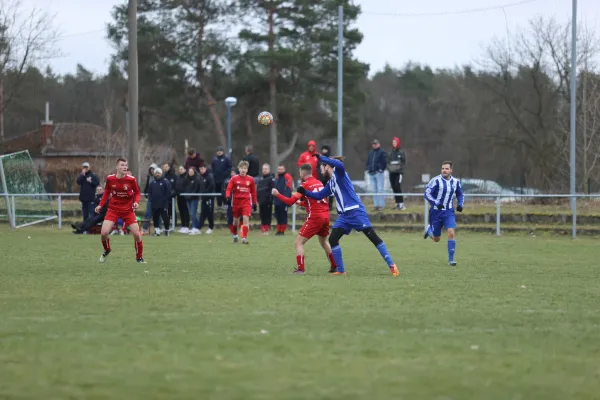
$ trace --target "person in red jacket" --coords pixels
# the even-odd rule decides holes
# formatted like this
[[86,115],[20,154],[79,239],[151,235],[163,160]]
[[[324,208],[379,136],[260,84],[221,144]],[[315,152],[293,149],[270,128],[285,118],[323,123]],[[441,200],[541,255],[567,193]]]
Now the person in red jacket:
[[319,172],[317,167],[318,161],[316,157],[312,156],[317,153],[317,149],[316,142],[312,140],[308,142],[308,150],[302,153],[299,158],[297,163],[297,167],[300,168],[302,165],[307,164],[311,165],[312,169],[312,175],[315,179],[319,179]]

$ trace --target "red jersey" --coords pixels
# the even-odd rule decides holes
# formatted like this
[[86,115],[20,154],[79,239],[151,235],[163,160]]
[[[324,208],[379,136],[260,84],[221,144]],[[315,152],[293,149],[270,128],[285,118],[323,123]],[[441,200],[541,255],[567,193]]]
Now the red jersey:
[[[300,205],[306,208],[308,215],[308,219],[312,216],[317,217],[325,217],[329,218],[329,207],[327,199],[318,200],[303,196],[299,193],[294,193],[293,197],[288,198],[280,194],[276,196],[287,205],[292,205],[298,200],[302,201]],[[324,188],[323,183],[311,176],[302,182],[302,186],[308,191],[317,192]]]
[[106,180],[105,189],[101,200],[98,206],[103,207],[109,197],[112,196],[108,207],[108,211],[122,212],[124,213],[133,211],[133,202],[139,203],[140,199],[140,191],[136,178],[130,175],[127,175],[119,179],[115,174],[107,176]]
[[257,204],[257,198],[256,185],[254,179],[248,175],[244,176],[236,175],[231,178],[226,189],[226,198],[231,198],[231,203],[232,207],[238,207],[249,204]]

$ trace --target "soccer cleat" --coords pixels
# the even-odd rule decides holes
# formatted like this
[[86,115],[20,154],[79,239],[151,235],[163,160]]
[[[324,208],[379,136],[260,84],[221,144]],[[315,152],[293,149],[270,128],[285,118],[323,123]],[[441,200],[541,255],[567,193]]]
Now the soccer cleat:
[[101,264],[105,262],[107,257],[110,253],[110,250],[106,250],[108,251],[104,251],[102,255],[101,255],[99,260]]
[[429,238],[429,227],[425,229],[423,239],[425,239]]
[[165,230],[164,232],[164,236],[168,237],[169,235],[169,230]]
[[391,267],[390,265],[390,270],[393,276],[399,276],[400,274],[398,269],[396,265],[394,263]]
[[242,238],[242,244],[249,244],[248,240],[246,238]]
[[292,273],[297,274],[305,274],[305,270],[295,269],[296,270]]
[[332,276],[337,275],[335,276],[340,275],[344,275],[345,277],[346,273],[345,271],[343,272],[336,271],[330,274]]
[[237,235],[236,234],[233,238],[233,243],[236,244],[238,243],[238,239],[239,240]]
[[327,272],[330,274],[332,274],[336,272],[338,270],[334,267],[331,267],[329,271]]
[[451,266],[456,266],[457,264],[457,262],[453,260],[452,260],[448,262],[448,265]]
[[145,264],[146,263],[143,258],[139,258],[135,260],[138,262],[136,263],[141,263]]

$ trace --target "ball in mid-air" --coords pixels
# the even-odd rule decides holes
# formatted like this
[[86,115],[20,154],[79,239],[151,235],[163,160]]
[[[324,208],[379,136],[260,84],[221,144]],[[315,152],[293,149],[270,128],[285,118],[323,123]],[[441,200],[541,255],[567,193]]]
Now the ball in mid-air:
[[273,122],[273,118],[272,114],[266,111],[262,111],[258,116],[258,123],[264,126],[268,126],[272,124]]

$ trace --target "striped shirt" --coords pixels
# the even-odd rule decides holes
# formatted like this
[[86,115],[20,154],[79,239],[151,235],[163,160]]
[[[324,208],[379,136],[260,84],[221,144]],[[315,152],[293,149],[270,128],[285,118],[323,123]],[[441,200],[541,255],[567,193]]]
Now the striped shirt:
[[427,186],[424,197],[429,203],[431,207],[437,209],[437,205],[442,204],[444,210],[454,210],[453,199],[455,195],[457,199],[458,205],[462,206],[464,202],[464,198],[461,185],[459,180],[451,176],[446,180],[442,175],[438,175],[431,180]]

